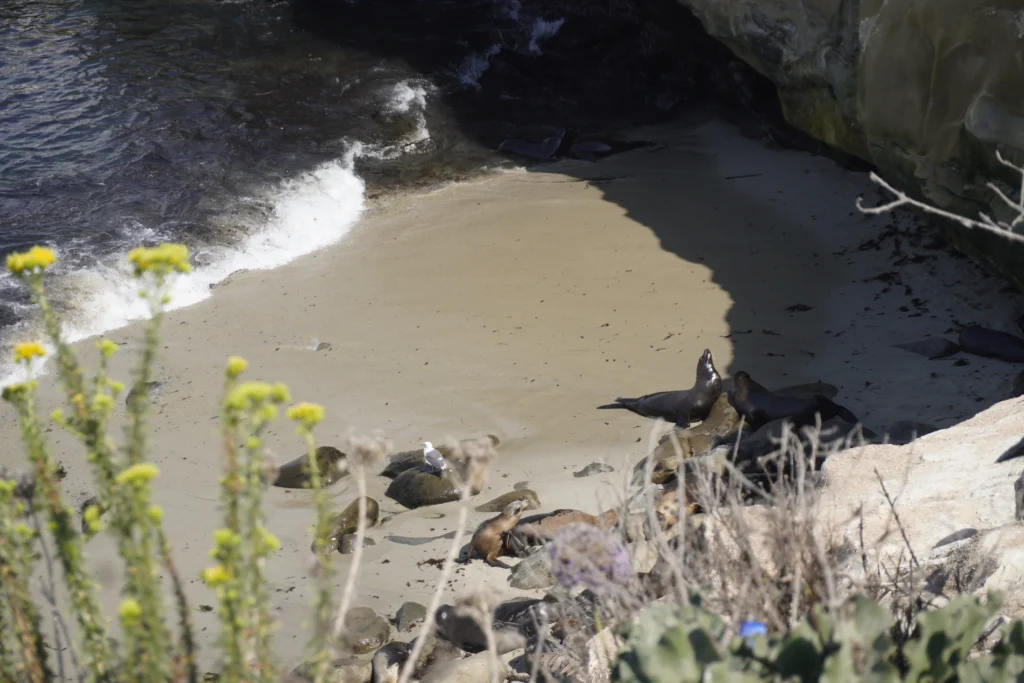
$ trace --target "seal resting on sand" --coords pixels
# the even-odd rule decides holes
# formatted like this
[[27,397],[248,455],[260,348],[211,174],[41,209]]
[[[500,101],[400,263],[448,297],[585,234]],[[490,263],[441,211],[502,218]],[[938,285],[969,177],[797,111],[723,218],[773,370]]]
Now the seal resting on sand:
[[528,501],[520,499],[508,503],[501,514],[482,523],[477,529],[472,538],[465,562],[468,563],[472,560],[474,552],[478,553],[489,566],[501,566],[495,563],[496,558],[502,554],[506,545],[504,535],[519,523],[522,513],[528,508]]
[[729,400],[738,413],[755,430],[772,421],[785,418],[791,420],[797,427],[815,423],[815,414],[820,415],[822,423],[836,416],[851,424],[859,424],[859,420],[852,412],[821,395],[810,398],[786,396],[771,392],[755,382],[745,371],[739,371],[733,379],[733,388],[728,395]]
[[556,533],[567,525],[578,523],[585,523],[604,528],[614,527],[619,521],[618,509],[609,509],[599,515],[592,515],[579,510],[569,509],[560,509],[552,512],[533,515],[522,519],[507,533],[505,541],[505,554],[512,556],[521,557],[525,555],[528,547],[542,545]]
[[690,389],[658,392],[635,398],[616,398],[614,403],[599,406],[598,409],[625,409],[643,417],[654,419],[660,418],[685,428],[693,421],[703,420],[709,413],[712,407],[722,392],[722,380],[713,362],[713,357],[710,349],[705,349],[697,364],[695,384]]

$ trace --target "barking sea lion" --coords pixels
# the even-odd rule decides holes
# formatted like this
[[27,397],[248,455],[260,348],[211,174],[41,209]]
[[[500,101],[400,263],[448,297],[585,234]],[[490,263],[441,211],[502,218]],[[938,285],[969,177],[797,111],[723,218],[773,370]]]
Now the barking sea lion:
[[522,514],[527,508],[529,504],[528,500],[519,499],[508,503],[501,514],[482,523],[472,537],[469,550],[465,562],[469,563],[472,559],[474,551],[482,557],[489,566],[500,566],[495,563],[496,558],[502,554],[505,547],[504,537],[520,520]]
[[690,389],[652,393],[636,398],[616,398],[614,403],[599,406],[598,409],[625,409],[643,417],[654,419],[660,418],[685,428],[693,421],[704,420],[722,391],[722,380],[714,365],[712,353],[709,349],[705,349],[697,364],[695,384]]

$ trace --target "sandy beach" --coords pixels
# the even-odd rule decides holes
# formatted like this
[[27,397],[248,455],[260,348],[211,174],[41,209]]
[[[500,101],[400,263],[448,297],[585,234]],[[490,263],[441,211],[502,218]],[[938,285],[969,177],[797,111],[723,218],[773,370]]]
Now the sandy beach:
[[[1002,282],[918,232],[910,216],[870,218],[855,210],[858,195],[873,206],[880,196],[866,175],[843,170],[826,158],[768,148],[721,122],[698,121],[691,124],[629,131],[628,137],[654,144],[595,163],[567,161],[528,171],[504,172],[423,195],[398,197],[369,211],[343,242],[272,271],[237,274],[205,302],[167,315],[156,378],[166,384],[152,414],[152,459],[162,470],[156,488],[192,605],[213,604],[214,596],[198,579],[220,519],[217,482],[221,464],[217,433],[223,362],[234,353],[249,360],[248,378],[287,382],[295,399],[323,403],[328,417],[316,430],[320,444],[333,445],[350,429],[384,431],[400,451],[423,442],[497,434],[503,440],[487,488],[472,500],[474,507],[527,481],[547,510],[572,507],[594,512],[617,500],[626,472],[643,455],[652,423],[625,412],[594,410],[614,398],[691,386],[698,355],[709,347],[723,377],[744,369],[769,388],[821,380],[839,387],[837,399],[877,433],[901,419],[950,426],[1006,397],[1013,377],[1008,365],[975,357],[929,361],[892,346],[934,335],[954,339],[957,325],[972,322],[1009,330],[1015,302]],[[428,601],[439,569],[420,561],[444,556],[457,504],[407,511],[370,531],[356,602],[390,618],[402,601]],[[312,511],[309,494],[272,488],[266,493],[269,527],[285,545],[267,567],[280,624],[276,645],[284,664],[299,664],[306,637]],[[48,435],[70,474],[63,482],[67,502],[76,507],[92,493],[88,467],[73,441],[55,427]],[[116,613],[119,565],[113,542],[101,535],[87,545],[109,616]],[[464,589],[483,584],[514,597],[504,571],[475,562],[459,572],[445,602]],[[114,362],[114,375],[127,381],[141,327],[134,325],[106,335],[125,346]],[[291,425],[282,420],[267,441],[281,463],[303,452]],[[195,612],[204,668],[211,668],[217,615]],[[368,485],[386,517],[404,509],[382,495],[389,480],[375,476]],[[338,511],[355,498],[354,485],[346,478],[328,490]],[[51,373],[40,379],[43,414],[57,405]],[[592,462],[608,462],[616,471],[584,479],[571,473]],[[18,431],[10,409],[3,412],[0,436],[14,445]],[[24,455],[12,444],[0,458],[0,465],[20,465]],[[94,340],[77,345],[95,369]],[[392,536],[434,539],[415,546],[389,540]],[[336,554],[339,584],[351,559]],[[472,527],[490,515],[470,512]]]

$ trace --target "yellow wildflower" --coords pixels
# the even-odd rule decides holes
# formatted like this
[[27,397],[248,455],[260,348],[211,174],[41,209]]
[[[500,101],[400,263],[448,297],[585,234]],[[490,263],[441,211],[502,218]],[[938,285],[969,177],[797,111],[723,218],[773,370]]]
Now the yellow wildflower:
[[256,450],[260,448],[261,442],[259,438],[254,436],[247,437],[247,448],[250,450]]
[[135,483],[144,483],[155,477],[159,474],[159,470],[155,465],[148,463],[139,463],[130,466],[118,474],[115,480],[118,484]]
[[138,277],[147,272],[152,272],[158,275],[166,275],[173,272],[190,273],[189,254],[187,247],[181,244],[168,243],[151,248],[139,247],[130,251],[127,259],[135,266],[135,273]]
[[142,616],[142,609],[138,601],[133,598],[125,598],[120,604],[118,611],[119,616],[124,623],[129,624],[133,624]]
[[305,427],[310,428],[322,420],[325,413],[324,407],[318,404],[306,402],[303,402],[289,407],[286,414],[288,418],[302,423]]
[[107,384],[114,394],[118,394],[123,391],[125,387],[123,383],[115,380],[108,380]]
[[281,546],[279,539],[272,533],[261,526],[259,530],[264,547],[268,550],[273,551],[278,550]]
[[278,414],[277,408],[272,404],[264,404],[259,411],[258,415],[263,422],[271,422],[277,418]]
[[164,516],[164,512],[160,506],[154,505],[150,505],[147,509],[147,515],[154,524],[160,524],[162,521]]
[[107,339],[103,339],[96,345],[104,357],[108,358],[114,354],[119,349],[119,345],[111,340]]
[[270,396],[271,400],[277,403],[283,403],[291,400],[289,391],[286,385],[280,382],[273,384]]
[[113,410],[114,406],[114,401],[112,397],[106,394],[97,394],[93,400],[93,411],[102,413]]
[[35,357],[41,357],[45,355],[45,349],[41,343],[37,342],[24,342],[16,345],[14,351],[14,356],[15,362],[30,362]]
[[222,547],[229,547],[235,545],[237,545],[240,539],[237,533],[229,529],[216,529],[213,534],[216,545]]
[[268,383],[254,381],[252,382],[246,382],[233,389],[225,399],[225,407],[234,410],[246,410],[266,400],[271,394],[273,388]]
[[10,385],[4,388],[2,392],[2,397],[6,400],[11,401],[15,401],[34,391],[37,386],[37,382],[33,380],[27,382]]
[[0,479],[0,497],[11,496],[17,485],[17,482],[13,480],[6,480]]
[[234,379],[243,373],[248,368],[248,363],[245,359],[238,356],[230,356],[227,362],[226,373],[229,378]]
[[34,246],[28,252],[14,253],[8,255],[6,263],[9,271],[16,275],[18,275],[26,271],[43,270],[56,261],[56,256],[52,250],[44,247]]
[[14,530],[15,534],[26,540],[34,537],[35,532],[32,528],[27,525],[23,523],[19,523],[14,526]]
[[205,569],[201,572],[201,578],[210,586],[216,586],[224,584],[230,579],[230,575],[226,568],[219,564]]

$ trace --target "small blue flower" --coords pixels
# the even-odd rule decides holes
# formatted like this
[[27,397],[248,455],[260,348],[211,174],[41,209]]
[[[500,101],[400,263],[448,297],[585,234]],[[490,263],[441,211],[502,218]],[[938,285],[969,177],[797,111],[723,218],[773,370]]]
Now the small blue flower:
[[768,629],[764,623],[757,621],[742,621],[739,626],[738,635],[745,639],[745,644],[752,649],[754,645],[753,637],[759,635],[768,636]]

